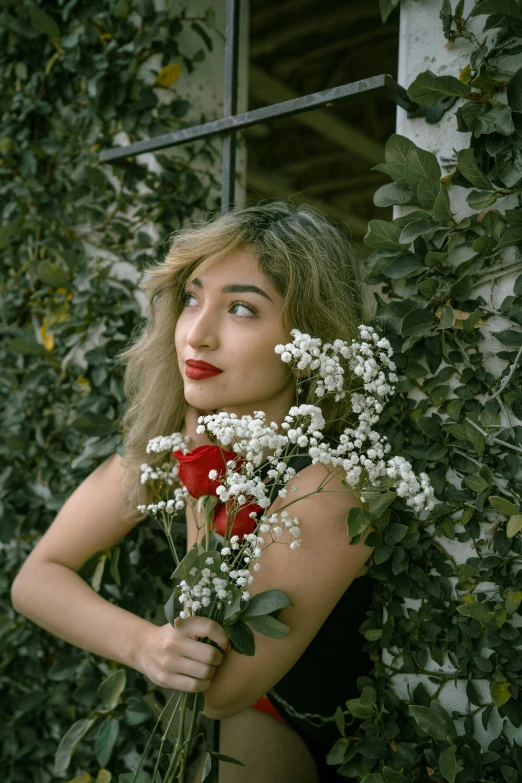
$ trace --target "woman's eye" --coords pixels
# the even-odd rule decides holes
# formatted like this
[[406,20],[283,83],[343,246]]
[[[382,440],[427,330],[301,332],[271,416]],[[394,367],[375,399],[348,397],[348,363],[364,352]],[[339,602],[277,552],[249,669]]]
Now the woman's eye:
[[[251,315],[257,315],[257,312],[254,307],[245,303],[241,302],[233,302],[230,309],[235,310],[237,307],[246,309]],[[186,307],[188,304],[188,300],[192,298],[195,299],[193,295],[188,292],[185,292],[182,297],[182,300]],[[240,315],[237,317],[249,317],[244,315]]]
[[[257,315],[257,313],[254,308],[244,303],[239,302],[235,302],[232,304],[232,308],[234,309],[238,307],[243,308],[249,311],[250,314]],[[242,317],[246,317],[244,316],[239,316]]]

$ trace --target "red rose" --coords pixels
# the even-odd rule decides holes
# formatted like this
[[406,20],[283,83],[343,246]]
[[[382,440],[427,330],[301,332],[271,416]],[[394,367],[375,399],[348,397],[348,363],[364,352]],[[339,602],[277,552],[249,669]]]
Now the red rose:
[[236,460],[237,465],[241,465],[244,457],[233,452],[224,450],[217,446],[203,445],[184,455],[179,449],[171,454],[179,461],[178,471],[180,479],[192,497],[197,498],[203,495],[214,495],[221,481],[209,479],[208,475],[211,469],[217,470],[218,476],[224,474],[226,469],[226,462],[232,459]]
[[256,522],[254,518],[249,517],[250,512],[262,510],[262,507],[254,504],[246,504],[240,507],[235,516],[233,526],[231,530],[232,522],[231,516],[228,521],[229,530],[227,536],[227,514],[230,510],[234,499],[232,498],[225,503],[218,503],[214,510],[214,528],[216,532],[227,538],[238,535],[240,542],[245,535],[253,532]]

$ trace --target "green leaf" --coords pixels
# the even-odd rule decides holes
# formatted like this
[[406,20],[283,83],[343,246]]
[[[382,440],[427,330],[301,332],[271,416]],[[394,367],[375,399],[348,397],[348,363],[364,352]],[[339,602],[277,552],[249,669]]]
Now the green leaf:
[[508,83],[507,92],[507,97],[508,103],[512,111],[517,112],[522,112],[522,66],[513,75]]
[[500,104],[494,105],[485,105],[480,107],[476,117],[476,126],[474,132],[475,137],[483,134],[498,133],[505,136],[511,136],[515,131],[515,127],[513,122],[511,109],[508,105]]
[[467,204],[474,209],[482,210],[497,202],[497,196],[495,192],[487,191],[481,191],[473,190],[468,195],[466,199]]
[[408,528],[407,525],[392,522],[387,525],[384,531],[384,538],[386,545],[392,546],[400,542],[405,536],[408,532]]
[[459,150],[457,158],[457,165],[460,172],[473,186],[486,190],[492,190],[492,186],[488,178],[479,167],[476,161],[474,150],[470,148]]
[[379,0],[379,5],[381,16],[382,22],[385,23],[394,9],[399,5],[400,0]]
[[226,629],[231,641],[232,647],[234,651],[244,655],[251,656],[255,655],[255,642],[252,630],[244,623],[240,621],[239,622],[227,625]]
[[504,597],[504,607],[509,615],[513,614],[518,608],[522,600],[522,590],[508,590]]
[[392,555],[394,550],[392,545],[381,545],[375,548],[373,555],[374,562],[378,565],[385,561]]
[[252,629],[262,634],[271,638],[283,638],[289,634],[289,627],[278,620],[267,614],[267,615],[256,616],[249,619],[249,623]]
[[518,513],[510,517],[507,524],[506,529],[506,534],[508,538],[513,538],[522,528],[522,513]]
[[399,238],[402,245],[408,245],[420,236],[433,233],[437,226],[436,224],[428,220],[414,220],[409,223],[403,228]]
[[73,754],[77,746],[81,740],[88,732],[96,722],[97,718],[83,719],[79,720],[73,724],[62,738],[59,744],[55,757],[53,774],[59,774],[65,771],[69,765]]
[[130,726],[138,725],[147,721],[153,714],[151,709],[147,703],[144,700],[137,697],[132,696],[126,701],[125,720],[126,724]]
[[438,761],[439,761],[439,769],[444,778],[450,783],[454,783],[456,774],[456,745],[451,745],[450,747],[446,748],[440,753]]
[[490,627],[492,623],[492,615],[488,608],[482,603],[475,601],[474,601],[457,606],[457,611],[461,614],[465,616],[471,617],[481,623],[485,627]]
[[499,496],[491,495],[488,499],[489,502],[494,509],[500,513],[509,516],[514,514],[519,513],[518,507],[513,503]]
[[346,706],[350,713],[357,718],[368,719],[374,716],[375,710],[374,705],[362,703],[359,698],[355,698],[346,701]]
[[416,194],[417,198],[421,205],[427,209],[431,209],[433,206],[441,188],[441,184],[438,178],[430,179],[424,178],[419,181]]
[[281,590],[275,589],[271,589],[257,594],[250,599],[243,613],[244,618],[251,618],[270,614],[277,610],[281,609],[285,607],[294,605],[290,598]]
[[484,0],[478,3],[471,12],[470,16],[485,15],[495,15],[500,14],[506,16],[517,16],[520,14],[520,10],[516,0]]
[[108,436],[114,430],[115,426],[114,422],[104,416],[93,411],[87,411],[75,419],[70,425],[74,429],[88,436]]
[[407,204],[413,198],[413,192],[406,186],[393,182],[380,186],[373,196],[373,202],[376,207],[386,207],[397,204]]
[[386,143],[385,154],[386,164],[389,170],[390,175],[396,184],[407,186],[408,182],[405,173],[405,163],[408,152],[417,146],[410,139],[399,134],[392,134]]
[[450,198],[447,189],[441,185],[439,192],[433,207],[433,215],[436,220],[443,225],[448,225],[453,221],[450,205]]
[[366,631],[365,631],[363,635],[369,641],[375,641],[379,640],[382,636],[382,629],[370,629]]
[[395,770],[387,766],[383,766],[382,772],[385,783],[407,783],[407,778],[403,775]]
[[407,705],[410,711],[420,728],[422,729],[435,739],[439,741],[445,740],[447,733],[445,721],[441,716],[429,707],[414,705]]
[[505,248],[516,245],[522,242],[522,225],[517,225],[506,229],[501,236],[498,245],[494,248],[493,252],[496,253]]
[[367,511],[360,508],[354,507],[349,510],[346,521],[347,525],[348,533],[352,538],[364,532],[371,524],[371,519]]
[[8,350],[14,353],[19,353],[25,355],[38,355],[45,354],[46,352],[43,346],[31,339],[21,338],[14,338],[8,342],[7,346]]
[[411,100],[423,105],[430,106],[435,106],[442,99],[447,96],[464,97],[469,97],[472,92],[470,87],[455,77],[450,75],[444,76],[437,76],[429,70],[420,73],[408,88],[407,93]]
[[380,518],[383,513],[397,496],[397,492],[383,492],[369,502],[369,512],[372,520],[376,520]]
[[115,709],[119,702],[126,683],[126,673],[124,669],[117,669],[104,679],[98,688],[97,695],[103,703],[106,709]]
[[495,706],[499,707],[506,703],[511,697],[509,690],[510,683],[507,681],[500,682],[494,681],[490,683],[489,688],[492,699]]
[[420,270],[423,269],[423,265],[410,253],[404,253],[391,260],[391,262],[387,265],[383,271],[384,275],[392,279],[400,279]]
[[40,8],[32,4],[29,9],[31,25],[34,30],[38,32],[46,35],[50,38],[56,38],[60,37],[60,30],[58,25],[52,17]]
[[187,580],[189,576],[189,572],[195,564],[199,556],[199,544],[196,542],[187,553],[171,575],[171,579],[183,579]]
[[464,478],[463,482],[467,487],[473,491],[478,493],[488,489],[490,484],[483,478],[478,475],[470,474]]
[[440,166],[436,157],[433,153],[416,147],[412,147],[407,154],[404,169],[406,178],[411,191],[416,192],[420,184],[424,179],[433,180],[440,180],[441,172]]
[[95,592],[99,592],[100,588],[104,570],[108,555],[107,553],[103,553],[100,558],[96,566],[93,576],[91,580],[91,587]]
[[105,767],[108,763],[111,757],[113,749],[119,734],[119,721],[115,718],[107,718],[100,726],[97,735],[95,745],[95,752],[98,763],[101,767]]
[[37,275],[41,281],[52,287],[62,287],[69,281],[69,272],[67,268],[63,263],[44,260],[38,263]]
[[224,754],[219,753],[215,751],[210,750],[209,752],[213,758],[229,763],[231,763],[242,766],[245,766],[245,764],[237,759]]
[[363,240],[368,245],[378,250],[384,250],[404,251],[408,248],[402,245],[399,240],[401,232],[401,228],[395,224],[387,221],[379,220],[370,220],[368,226],[368,230]]
[[401,324],[401,334],[408,336],[422,336],[428,332],[432,327],[433,323],[433,319],[431,311],[420,309],[415,309],[407,313],[404,317]]
[[448,329],[453,327],[455,322],[455,316],[454,311],[452,305],[447,304],[442,308],[439,319],[439,323],[437,326],[438,329]]

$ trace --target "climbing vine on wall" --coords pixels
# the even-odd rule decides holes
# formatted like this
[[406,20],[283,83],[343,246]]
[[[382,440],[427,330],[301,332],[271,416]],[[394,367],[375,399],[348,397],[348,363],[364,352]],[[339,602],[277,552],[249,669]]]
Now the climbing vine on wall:
[[[386,144],[385,162],[376,167],[391,179],[374,194],[376,207],[404,206],[395,220],[371,220],[364,242],[374,250],[366,261],[369,285],[382,285],[376,317],[392,342],[401,376],[397,395],[381,421],[396,453],[405,453],[417,471],[428,471],[439,502],[427,520],[417,520],[397,499],[377,521],[367,542],[375,547],[369,573],[376,581],[375,603],[362,629],[375,664],[373,676],[359,679],[360,696],[347,702],[348,720],[338,719],[341,736],[328,757],[344,777],[359,776],[367,783],[399,783],[403,781],[519,781],[522,777],[522,739],[513,737],[522,724],[522,571],[522,369],[522,41],[522,4],[514,0],[485,0],[473,4],[466,18],[462,1],[455,5],[443,0],[440,15],[447,42],[466,39],[472,44],[469,62],[460,73],[437,76],[429,70],[419,74],[409,86],[407,95],[419,106],[411,115],[435,123],[451,109],[464,143],[444,170],[436,156],[402,135],[393,135]],[[493,287],[515,282],[500,304],[494,304]],[[459,710],[444,706],[447,689],[460,693]],[[399,698],[394,684],[400,679],[410,683],[408,698]],[[398,0],[380,0],[384,21],[398,4]],[[484,17],[483,31],[478,37],[468,28],[476,16]],[[464,218],[455,216],[465,192]]]
[[[198,208],[215,208],[216,184],[209,172],[213,159],[212,144],[186,147],[186,154],[157,155],[155,168],[130,159],[122,169],[98,164],[99,151],[125,141],[131,142],[180,129],[190,107],[178,87],[185,74],[197,69],[211,46],[212,11],[200,18],[171,3],[159,13],[151,0],[109,0],[38,2],[5,0],[0,9],[0,197],[0,343],[1,378],[0,489],[0,679],[2,719],[0,723],[1,780],[7,783],[48,783],[82,774],[81,781],[125,783],[143,750],[149,725],[153,725],[151,703],[162,701],[160,692],[146,702],[146,680],[129,668],[125,703],[118,706],[121,682],[118,678],[98,692],[101,680],[117,665],[62,642],[12,609],[9,588],[23,562],[74,488],[122,443],[117,424],[123,414],[122,368],[114,359],[142,320],[141,305],[135,294],[144,260],[164,255],[164,239]],[[82,576],[108,600],[147,618],[164,602],[153,576],[170,585],[162,537],[139,525],[112,551],[103,553],[83,568]],[[78,748],[68,773],[53,771],[58,742],[73,722],[96,708],[108,711]],[[184,52],[187,29],[197,43],[190,57]]]

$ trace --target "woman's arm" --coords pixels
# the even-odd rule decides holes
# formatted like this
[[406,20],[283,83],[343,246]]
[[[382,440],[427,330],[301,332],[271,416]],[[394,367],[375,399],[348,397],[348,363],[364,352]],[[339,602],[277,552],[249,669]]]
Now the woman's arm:
[[[346,525],[346,517],[351,507],[360,506],[356,496],[340,483],[340,473],[326,483],[325,490],[335,490],[302,497],[315,491],[328,474],[324,466],[316,464],[303,469],[298,477],[290,482],[299,488],[296,494],[289,492],[286,499],[276,498],[267,514],[275,513],[292,499],[303,498],[288,506],[288,513],[300,519],[302,546],[294,551],[280,543],[274,543],[264,550],[259,562],[261,566],[248,590],[251,596],[269,589],[281,589],[294,601],[294,606],[284,607],[278,619],[290,627],[289,635],[281,639],[273,639],[254,631],[256,654],[250,658],[230,650],[205,696],[204,714],[213,719],[222,719],[233,716],[253,704],[279,682],[299,659],[352,581],[358,576],[373,550],[364,543],[350,546]],[[354,643],[363,645],[363,639],[358,637],[357,628],[352,628]],[[270,533],[263,534],[266,546],[270,541]]]
[[76,573],[94,553],[112,548],[133,526],[125,518],[123,511],[122,474],[121,459],[118,454],[114,454],[89,475],[67,500],[50,527],[29,555],[15,579],[11,589],[12,604],[17,611],[58,637],[74,645],[115,661],[134,666],[137,650],[151,623],[107,601],[98,594]]
[[219,650],[196,639],[209,636],[225,650],[230,640],[221,625],[205,618],[195,618],[177,622],[174,629],[169,623],[159,626],[110,603],[94,591],[76,572],[94,553],[112,548],[133,526],[125,517],[121,458],[115,453],[83,481],[68,499],[49,528],[30,554],[13,582],[11,596],[14,609],[61,639],[101,656],[133,667],[161,686],[193,692],[206,690],[223,656]]

